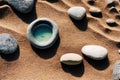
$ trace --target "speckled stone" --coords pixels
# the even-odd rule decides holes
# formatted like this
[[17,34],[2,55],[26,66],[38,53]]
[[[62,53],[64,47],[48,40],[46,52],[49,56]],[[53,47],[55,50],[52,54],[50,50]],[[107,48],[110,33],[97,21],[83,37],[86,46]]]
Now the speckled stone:
[[120,80],[120,61],[116,61],[114,65],[113,70],[112,79],[115,80]]
[[34,2],[36,0],[7,0],[5,1],[18,11],[22,13],[26,13],[30,12],[33,8]]
[[0,34],[0,53],[3,54],[11,54],[15,52],[17,50],[18,46],[17,40],[9,34],[5,33],[1,33],[3,34]]

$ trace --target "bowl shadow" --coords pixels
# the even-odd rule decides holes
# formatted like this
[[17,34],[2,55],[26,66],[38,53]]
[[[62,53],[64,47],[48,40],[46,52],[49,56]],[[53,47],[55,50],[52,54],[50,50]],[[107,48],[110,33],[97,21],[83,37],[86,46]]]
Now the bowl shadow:
[[40,57],[44,59],[48,59],[53,57],[53,55],[54,57],[56,53],[60,43],[60,37],[58,37],[58,38],[54,44],[50,47],[46,49],[39,49],[35,47],[31,44],[31,46],[34,52]]
[[75,65],[68,65],[61,63],[62,67],[62,69],[66,72],[71,74],[76,77],[81,77],[84,73],[84,66],[83,61],[81,64]]
[[76,20],[69,16],[72,21],[77,28],[82,31],[86,31],[88,27],[88,21],[86,15],[85,16],[82,20]]
[[18,59],[20,54],[20,51],[19,46],[16,51],[14,53],[8,54],[1,54],[1,56],[4,60],[9,61],[14,61]]
[[34,5],[32,11],[28,12],[30,13],[25,13],[25,14],[20,12],[15,9],[10,5],[7,3],[12,9],[19,18],[23,21],[28,24],[35,20],[36,18],[37,20],[36,8],[36,4],[37,0],[35,0]]
[[110,64],[109,65],[109,60],[107,56],[105,59],[101,60],[94,60],[90,58],[89,58],[83,54],[84,59],[88,61],[88,63],[94,67],[95,69],[100,70],[105,70]]

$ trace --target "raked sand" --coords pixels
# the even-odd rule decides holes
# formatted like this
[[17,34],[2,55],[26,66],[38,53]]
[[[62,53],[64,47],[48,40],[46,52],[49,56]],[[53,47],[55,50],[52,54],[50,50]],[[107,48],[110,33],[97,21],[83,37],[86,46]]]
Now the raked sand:
[[[55,2],[52,2],[44,0],[39,0],[36,2],[36,6],[35,8],[30,14],[24,15],[17,12],[7,5],[1,5],[0,8],[0,33],[8,33],[14,36],[18,41],[20,49],[19,57],[17,60],[9,62],[4,60],[5,59],[0,58],[0,79],[3,80],[112,80],[112,71],[113,65],[115,61],[120,59],[120,54],[117,52],[119,48],[115,45],[120,42],[120,19],[116,19],[115,17],[116,15],[120,15],[120,13],[116,14],[117,13],[113,14],[109,13],[109,9],[107,7],[106,9],[107,2],[103,0],[96,0],[96,2],[93,6],[101,9],[102,11],[102,18],[98,18],[91,16],[89,12],[89,8],[92,6],[87,3],[87,0],[53,0]],[[53,47],[50,48],[45,50],[39,50],[32,47],[28,41],[26,37],[27,26],[34,20],[37,18],[43,18],[41,17],[46,17],[51,19],[55,21],[58,24],[59,28],[59,38]],[[82,47],[87,44],[91,44],[100,45],[106,47],[108,50],[108,58],[104,60],[100,61],[94,61],[82,55],[81,50]],[[82,56],[83,56],[83,63],[80,65],[73,67],[62,65],[61,64],[59,60],[61,56],[62,55],[66,53],[76,53]],[[75,21],[70,18],[67,13],[67,10],[73,6],[81,6],[86,8],[87,12],[86,16],[88,17],[82,21]],[[111,27],[106,24],[106,19],[110,18],[114,19],[118,24],[118,27]],[[116,5],[117,9],[120,9],[120,5]],[[18,57],[18,54],[17,56],[14,57]],[[85,28],[83,27],[86,26]]]

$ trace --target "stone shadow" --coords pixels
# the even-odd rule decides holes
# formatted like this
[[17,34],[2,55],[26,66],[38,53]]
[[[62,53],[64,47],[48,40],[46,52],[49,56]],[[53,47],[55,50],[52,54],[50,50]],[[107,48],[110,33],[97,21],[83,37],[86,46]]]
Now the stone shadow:
[[94,60],[90,58],[89,58],[83,54],[84,59],[88,61],[88,63],[94,67],[95,69],[100,70],[105,70],[109,65],[109,60],[107,56],[105,59],[101,60]]
[[16,51],[14,53],[8,54],[1,54],[1,57],[7,61],[14,61],[18,59],[20,54],[20,51],[19,46]]
[[52,58],[56,53],[60,43],[60,37],[58,37],[57,41],[53,44],[54,45],[49,48],[45,49],[39,49],[35,47],[31,44],[32,49],[34,50],[36,54],[42,58],[47,59]]
[[103,17],[102,12],[96,12],[98,13],[94,12],[90,12],[90,14],[94,17],[98,18],[102,18]]
[[66,72],[71,74],[76,77],[81,77],[84,73],[84,66],[83,61],[81,64],[77,65],[72,65],[72,66],[61,63],[62,67],[62,69]]
[[[33,10],[28,13],[24,14],[18,11],[11,6],[16,15],[23,21],[28,24],[35,20],[36,18],[37,20],[36,8],[36,4],[37,0],[35,0],[33,9],[31,9]],[[9,4],[8,3],[8,5],[9,5]]]
[[86,31],[88,27],[88,21],[86,15],[85,16],[82,20],[76,20],[71,17],[70,18],[74,24],[78,29],[82,31]]

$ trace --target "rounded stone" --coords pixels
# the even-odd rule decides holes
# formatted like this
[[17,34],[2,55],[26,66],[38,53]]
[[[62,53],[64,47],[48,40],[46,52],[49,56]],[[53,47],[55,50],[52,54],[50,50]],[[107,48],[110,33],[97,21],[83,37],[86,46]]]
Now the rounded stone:
[[90,7],[90,9],[89,10],[91,15],[95,17],[101,18],[102,16],[102,12],[100,8],[94,7]]
[[113,70],[112,79],[115,80],[120,80],[120,61],[116,61],[114,65]]
[[90,7],[89,11],[94,13],[98,13],[102,11],[98,8],[96,7]]
[[33,8],[35,1],[36,0],[7,0],[5,1],[18,11],[22,13],[29,13]]
[[119,13],[116,7],[111,7],[109,10],[110,13],[117,13],[118,14]]
[[45,49],[51,47],[56,41],[58,37],[58,33],[59,33],[58,27],[56,23],[50,19],[46,18],[41,18],[37,19],[30,24],[27,29],[27,37],[31,44],[35,47],[41,49]]
[[11,54],[15,52],[18,48],[18,44],[16,39],[9,34],[5,33],[1,33],[3,34],[0,34],[0,53],[3,54]]
[[106,7],[108,8],[113,7],[117,7],[115,6],[119,5],[119,1],[117,0],[107,0],[107,6]]
[[92,59],[96,60],[100,60],[104,59],[107,55],[107,49],[101,46],[97,45],[87,45],[83,46],[81,50],[84,55]]
[[77,65],[81,63],[83,59],[81,56],[75,53],[67,53],[63,55],[62,55],[60,59],[60,62],[65,64],[68,65]]
[[77,6],[69,8],[67,12],[68,12],[69,16],[71,16],[73,19],[80,20],[84,18],[86,14],[86,9],[84,7],[80,7]]
[[109,26],[117,26],[117,24],[114,19],[107,19],[106,22]]

